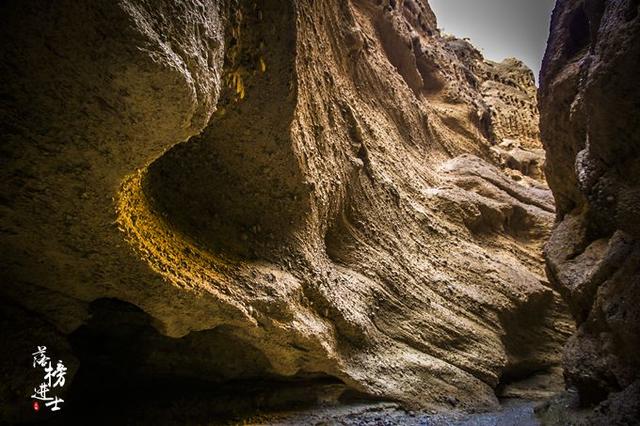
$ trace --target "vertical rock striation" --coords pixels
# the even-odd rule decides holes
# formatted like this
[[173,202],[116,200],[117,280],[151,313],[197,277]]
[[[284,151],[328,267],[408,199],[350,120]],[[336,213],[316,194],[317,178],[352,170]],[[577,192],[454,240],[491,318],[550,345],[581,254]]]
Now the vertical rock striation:
[[637,75],[640,65],[640,32],[639,3],[635,1],[571,1],[559,0],[554,11],[550,40],[543,65],[540,99],[542,137],[547,154],[547,179],[557,201],[557,224],[546,250],[549,277],[566,299],[579,328],[567,345],[564,358],[567,384],[578,389],[582,403],[590,405],[602,402],[600,416],[593,421],[637,421],[639,413],[640,331],[640,142],[640,86]]

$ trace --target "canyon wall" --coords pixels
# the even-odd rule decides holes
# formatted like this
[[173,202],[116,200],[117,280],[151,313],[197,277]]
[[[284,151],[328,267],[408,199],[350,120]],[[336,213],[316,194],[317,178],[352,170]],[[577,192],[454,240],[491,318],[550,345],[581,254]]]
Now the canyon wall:
[[557,225],[545,250],[549,275],[555,287],[563,294],[579,327],[567,345],[564,357],[565,375],[568,386],[577,388],[581,403],[588,406],[599,405],[591,422],[611,424],[633,424],[640,416],[640,356],[640,156],[640,87],[637,76],[640,65],[640,22],[638,1],[575,1],[559,0],[554,11],[550,40],[543,65],[540,94],[541,128],[547,156],[547,179],[557,201]]
[[0,92],[2,132],[2,306],[3,344],[10,356],[2,371],[3,416],[19,416],[25,399],[32,391],[21,360],[39,343],[67,360],[78,388],[90,393],[89,381],[107,382],[145,377],[177,377],[216,382],[263,379],[334,380],[352,391],[424,408],[483,408],[497,405],[497,394],[518,393],[518,380],[557,374],[562,346],[573,327],[559,295],[546,280],[541,252],[554,218],[553,199],[541,176],[534,88],[531,72],[515,59],[498,64],[485,61],[468,42],[441,35],[427,2],[415,0],[240,1],[172,0],[151,3],[137,0],[49,3],[22,0],[1,3],[2,75],[11,76]]

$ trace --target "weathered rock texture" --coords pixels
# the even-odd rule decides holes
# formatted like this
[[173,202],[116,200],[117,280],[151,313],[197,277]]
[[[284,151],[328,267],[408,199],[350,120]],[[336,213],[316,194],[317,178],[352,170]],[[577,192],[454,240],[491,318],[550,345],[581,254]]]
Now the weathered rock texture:
[[479,51],[466,40],[461,40],[451,36],[446,36],[442,38],[462,64],[463,75],[467,82],[482,98],[478,114],[481,130],[492,145],[491,150],[496,160],[503,168],[515,171],[538,180],[544,180],[543,168],[545,155],[540,142],[539,115],[535,82],[533,74],[522,62],[514,58],[509,58],[500,63],[485,60]]
[[[191,377],[207,380],[334,377],[356,391],[423,407],[483,407],[496,405],[495,387],[558,367],[561,346],[572,327],[558,296],[545,280],[540,250],[555,216],[551,194],[542,183],[520,174],[515,181],[494,164],[490,148],[498,137],[520,138],[527,147],[536,136],[531,123],[535,108],[526,119],[508,113],[521,98],[503,87],[521,90],[528,103],[533,89],[530,73],[513,61],[470,69],[451,38],[439,35],[433,13],[424,1],[184,1],[57,2],[11,1],[2,3],[2,75],[12,76],[0,94],[2,129],[2,299],[45,321],[62,340],[68,334],[81,366],[110,361],[99,352],[115,353],[112,367],[134,374]],[[20,400],[23,391],[3,390],[10,400]],[[165,336],[152,336],[150,326]]]
[[528,148],[540,148],[539,116],[534,73],[519,60],[514,58],[509,58],[500,63],[485,60],[477,49],[466,40],[462,40],[446,35],[445,40],[449,48],[453,50],[458,58],[465,65],[465,77],[470,84],[479,91],[489,110],[489,116],[487,120],[489,138],[495,143],[500,143],[507,139],[518,140],[524,146]]
[[567,383],[578,389],[583,404],[593,404],[609,398],[596,421],[615,420],[633,422],[639,418],[640,326],[640,163],[640,86],[637,75],[640,65],[640,22],[638,1],[568,1],[560,0],[554,13],[550,40],[543,67],[540,95],[542,134],[547,154],[547,178],[556,198],[558,223],[546,248],[549,276],[567,301],[580,328],[567,345],[564,360]]

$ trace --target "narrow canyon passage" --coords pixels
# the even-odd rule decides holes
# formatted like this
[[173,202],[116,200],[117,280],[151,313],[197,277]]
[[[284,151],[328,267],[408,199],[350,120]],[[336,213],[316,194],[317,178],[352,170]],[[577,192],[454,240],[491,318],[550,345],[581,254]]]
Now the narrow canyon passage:
[[[638,119],[639,4],[636,0],[557,1],[538,90],[533,72],[519,58],[491,61],[470,41],[443,32],[427,0],[190,0],[65,2],[26,0],[0,3],[1,75],[9,76],[0,92],[2,132],[0,317],[5,358],[0,365],[0,421],[12,424],[542,424],[632,424],[638,417],[639,232]],[[37,383],[45,348],[52,363],[64,364],[66,378],[44,387],[64,401],[56,412]]]

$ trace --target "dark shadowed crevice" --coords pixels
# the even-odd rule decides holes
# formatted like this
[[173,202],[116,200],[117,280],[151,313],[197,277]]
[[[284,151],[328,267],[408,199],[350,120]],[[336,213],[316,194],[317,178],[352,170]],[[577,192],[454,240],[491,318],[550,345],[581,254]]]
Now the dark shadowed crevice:
[[640,11],[640,0],[630,0],[627,7],[627,10],[625,14],[625,18],[628,22],[633,20],[639,15]]
[[267,1],[262,3],[257,13],[253,1],[240,2],[241,18],[234,25],[233,35],[226,35],[232,45],[227,53],[224,86],[217,113],[203,134],[173,148],[150,166],[144,182],[144,191],[155,207],[169,222],[202,246],[217,252],[250,259],[269,257],[271,249],[278,249],[300,222],[306,211],[306,191],[289,133],[296,101],[294,67],[295,29],[293,5],[289,2]]
[[584,7],[578,7],[570,19],[569,26],[569,38],[565,49],[567,57],[572,57],[587,47],[590,42],[590,27],[589,20],[585,11]]
[[[552,354],[552,339],[556,339],[545,332],[546,313],[553,309],[554,301],[553,293],[549,290],[541,292],[531,297],[521,305],[517,311],[500,313],[500,320],[504,327],[505,333],[502,339],[507,357],[507,362],[501,373],[499,383],[496,388],[496,394],[500,396],[506,396],[512,387],[518,387],[518,383],[524,383],[527,388],[526,382],[540,379],[547,380],[553,377],[552,372],[555,365],[543,356],[535,358],[531,355],[537,352],[543,353],[547,351]],[[531,341],[531,335],[536,335],[538,339]]]
[[325,399],[337,401],[347,388],[338,379],[322,374],[302,374],[292,377],[284,377],[271,374],[269,363],[261,352],[237,336],[231,327],[223,326],[210,330],[195,332],[178,339],[163,336],[152,327],[153,319],[134,305],[115,299],[99,299],[91,303],[91,319],[69,336],[74,353],[79,359],[80,367],[72,384],[66,408],[55,424],[66,424],[90,419],[92,423],[103,424],[169,423],[178,424],[188,421],[192,424],[227,418],[258,411],[315,404]]
[[423,89],[426,93],[431,95],[436,94],[443,90],[446,85],[438,71],[438,67],[432,58],[428,57],[423,51],[419,43],[414,43],[414,52],[416,52],[416,57],[417,67],[423,81]]
[[391,13],[383,12],[378,19],[377,28],[383,47],[390,62],[397,70],[400,75],[406,83],[417,96],[423,87],[424,83],[418,69],[412,43],[405,30],[399,28],[400,24]]

